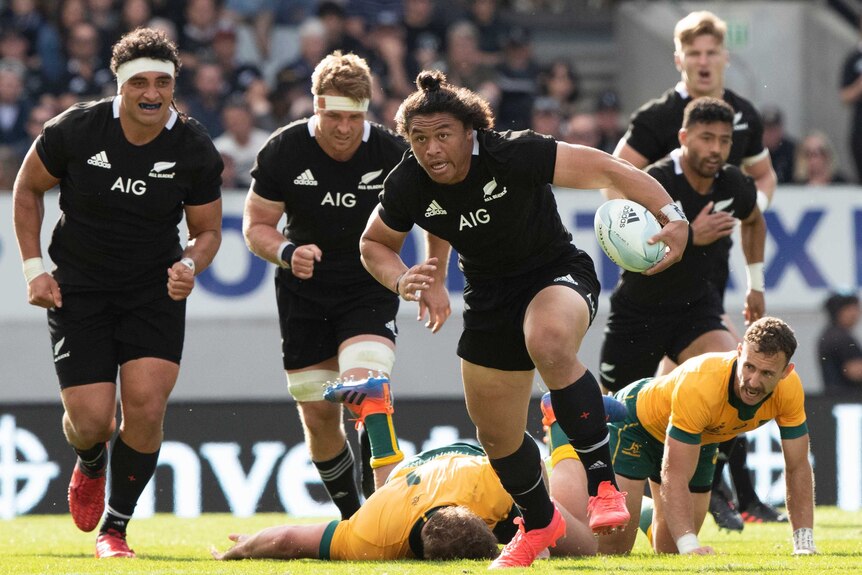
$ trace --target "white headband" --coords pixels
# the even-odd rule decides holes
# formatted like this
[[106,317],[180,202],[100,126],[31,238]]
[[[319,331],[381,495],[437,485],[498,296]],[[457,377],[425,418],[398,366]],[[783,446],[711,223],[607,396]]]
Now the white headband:
[[141,57],[126,62],[118,66],[116,73],[118,89],[119,90],[125,82],[135,75],[144,72],[162,72],[168,74],[173,77],[175,73],[175,65],[169,61]]
[[315,112],[320,110],[333,111],[365,112],[369,110],[369,99],[363,99],[358,101],[348,97],[329,95],[318,95],[314,97],[314,108]]

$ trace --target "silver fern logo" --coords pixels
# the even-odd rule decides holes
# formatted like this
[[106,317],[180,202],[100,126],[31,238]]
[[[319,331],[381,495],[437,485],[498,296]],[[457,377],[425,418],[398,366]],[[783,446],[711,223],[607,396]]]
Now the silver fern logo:
[[63,337],[55,344],[53,349],[54,361],[55,363],[69,356],[71,352],[60,353],[63,346],[65,342],[65,337]]
[[382,169],[363,174],[360,178],[360,182],[357,187],[358,190],[383,190],[383,182],[372,184],[372,182],[380,177],[384,173]]
[[175,175],[174,171],[170,173],[165,173],[165,169],[166,170],[176,167],[176,162],[170,162],[163,161],[159,162],[155,162],[153,167],[148,175],[152,178],[156,178],[173,179]]

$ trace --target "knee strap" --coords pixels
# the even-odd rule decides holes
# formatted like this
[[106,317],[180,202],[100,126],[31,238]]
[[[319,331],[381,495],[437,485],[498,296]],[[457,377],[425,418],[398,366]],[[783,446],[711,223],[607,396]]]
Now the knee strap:
[[391,374],[395,360],[395,353],[390,347],[383,343],[375,341],[360,341],[344,348],[338,355],[339,369],[342,374],[350,370],[359,368],[369,370],[375,373],[381,372],[388,376]]

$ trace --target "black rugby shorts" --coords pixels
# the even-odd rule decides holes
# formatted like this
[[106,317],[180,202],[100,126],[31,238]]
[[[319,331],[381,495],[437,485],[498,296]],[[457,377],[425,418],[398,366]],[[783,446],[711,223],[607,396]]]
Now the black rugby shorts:
[[282,281],[277,273],[275,281],[277,305],[282,342],[283,364],[285,370],[295,370],[314,365],[337,356],[340,344],[352,337],[363,335],[377,335],[395,342],[397,332],[396,319],[399,303],[398,297],[375,281],[355,286],[340,286],[334,290],[293,279]]
[[129,291],[119,292],[84,292],[64,293],[62,307],[48,310],[48,321],[54,362],[61,388],[100,382],[116,382],[118,367],[128,361],[143,358],[158,358],[180,364],[184,342],[186,301],[177,302],[169,298],[165,289],[163,295],[156,295],[150,290],[145,293]]
[[722,307],[713,297],[707,296],[687,309],[668,310],[658,311],[654,308],[646,310],[629,302],[623,297],[611,297],[611,309],[605,331],[600,357],[600,382],[607,389],[614,392],[639,379],[654,376],[661,358],[665,356],[678,363],[679,354],[700,336],[710,331],[727,329],[721,319]]
[[552,285],[566,285],[582,296],[591,309],[590,322],[594,319],[597,308],[600,286],[591,257],[581,251],[575,251],[536,270],[520,276],[475,282],[466,281],[464,295],[464,330],[458,343],[457,352],[459,357],[477,365],[507,371],[523,371],[536,368],[529,355],[524,338],[523,325],[527,306],[542,289]]

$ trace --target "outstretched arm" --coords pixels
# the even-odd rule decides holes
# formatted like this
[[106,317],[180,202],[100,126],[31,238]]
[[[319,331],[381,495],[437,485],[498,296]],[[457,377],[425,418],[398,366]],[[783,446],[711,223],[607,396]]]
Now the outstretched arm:
[[211,553],[216,560],[251,559],[290,559],[309,558],[316,559],[320,558],[319,548],[324,533],[329,523],[294,525],[284,525],[266,528],[252,535],[238,534],[230,534],[229,538],[235,544],[223,553],[211,548]]
[[[794,534],[794,554],[806,554],[817,553],[813,541],[814,503],[814,486],[813,473],[808,456],[809,452],[809,436],[807,435],[793,439],[782,440],[782,449],[785,461],[786,495],[786,503],[791,524]],[[807,533],[806,537],[800,538],[799,533]]]
[[680,554],[713,554],[713,549],[708,546],[702,546],[697,539],[697,528],[694,517],[694,503],[688,486],[697,466],[701,446],[682,442],[667,436],[662,463],[660,496],[665,515],[664,520]]

